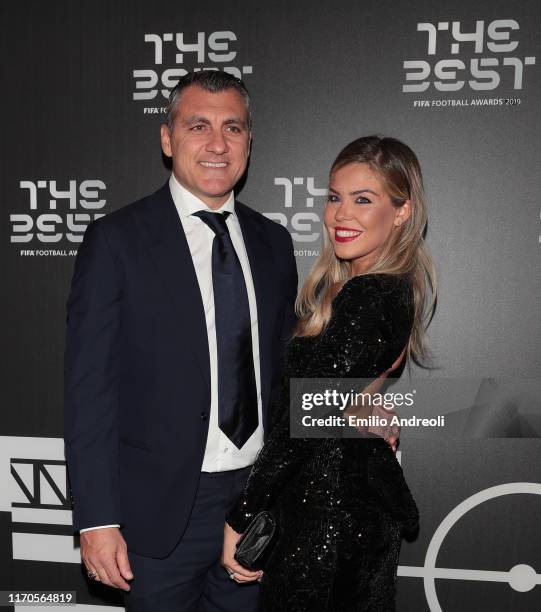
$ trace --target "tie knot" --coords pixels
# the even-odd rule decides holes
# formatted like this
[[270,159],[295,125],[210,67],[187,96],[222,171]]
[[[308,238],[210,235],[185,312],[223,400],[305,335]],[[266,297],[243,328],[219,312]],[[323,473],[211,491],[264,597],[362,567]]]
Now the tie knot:
[[229,233],[226,223],[226,218],[231,214],[230,211],[225,211],[222,213],[217,213],[206,211],[201,210],[192,214],[198,217],[212,229],[215,234],[220,236]]

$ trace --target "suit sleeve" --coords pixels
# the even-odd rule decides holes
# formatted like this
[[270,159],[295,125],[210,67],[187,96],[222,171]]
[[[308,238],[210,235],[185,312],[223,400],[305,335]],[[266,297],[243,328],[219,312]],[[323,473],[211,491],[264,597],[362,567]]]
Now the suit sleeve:
[[284,277],[282,288],[284,307],[279,331],[278,348],[278,364],[276,370],[276,377],[273,382],[273,386],[270,404],[273,408],[270,413],[269,426],[270,432],[280,417],[279,404],[275,400],[286,382],[283,376],[285,365],[285,355],[287,342],[290,338],[297,321],[295,310],[295,303],[297,295],[298,277],[295,255],[291,236],[287,230],[283,228],[285,248],[281,242],[281,247],[280,251],[285,254],[285,260],[283,265]]
[[119,499],[118,426],[118,374],[119,370],[118,347],[120,328],[120,307],[122,291],[118,268],[99,219],[88,226],[76,258],[70,293],[66,305],[66,339],[64,357],[64,431],[65,451],[72,492],[74,530],[100,525],[122,524]]
[[286,264],[287,275],[285,283],[285,307],[281,335],[281,346],[284,351],[285,345],[291,334],[297,320],[295,312],[295,303],[297,294],[298,276],[295,255],[291,235],[287,231],[287,266]]

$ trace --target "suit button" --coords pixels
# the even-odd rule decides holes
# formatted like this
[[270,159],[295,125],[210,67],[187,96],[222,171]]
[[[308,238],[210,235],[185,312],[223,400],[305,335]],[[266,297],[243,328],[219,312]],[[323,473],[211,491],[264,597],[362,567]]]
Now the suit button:
[[200,416],[201,416],[201,420],[206,421],[208,416],[206,412],[202,412]]

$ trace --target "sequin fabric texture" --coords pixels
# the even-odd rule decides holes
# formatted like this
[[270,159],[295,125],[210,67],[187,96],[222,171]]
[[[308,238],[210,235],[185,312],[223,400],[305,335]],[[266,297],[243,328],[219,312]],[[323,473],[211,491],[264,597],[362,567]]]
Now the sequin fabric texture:
[[225,520],[239,533],[243,533],[253,516],[265,508],[276,516],[279,531],[261,581],[258,611],[270,612],[393,612],[395,608],[396,579],[399,553],[404,532],[416,531],[419,513],[398,461],[389,445],[381,437],[303,439],[290,437],[289,410],[289,378],[375,378],[391,366],[407,342],[413,319],[412,290],[407,275],[369,274],[354,277],[346,282],[332,302],[332,317],[325,331],[317,337],[297,337],[289,340],[281,391],[272,408],[274,420],[268,439],[258,455],[242,493],[227,515]]

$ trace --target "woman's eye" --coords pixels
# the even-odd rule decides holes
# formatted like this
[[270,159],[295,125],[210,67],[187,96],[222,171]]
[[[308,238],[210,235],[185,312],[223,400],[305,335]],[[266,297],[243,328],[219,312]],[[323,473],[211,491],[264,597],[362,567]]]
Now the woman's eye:
[[364,197],[361,197],[356,200],[356,203],[361,204],[368,204],[372,202],[368,199]]
[[332,194],[328,194],[327,199],[327,201],[333,203],[338,202],[338,198],[337,196]]

